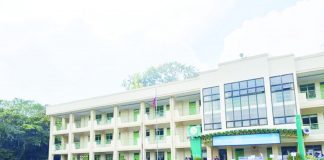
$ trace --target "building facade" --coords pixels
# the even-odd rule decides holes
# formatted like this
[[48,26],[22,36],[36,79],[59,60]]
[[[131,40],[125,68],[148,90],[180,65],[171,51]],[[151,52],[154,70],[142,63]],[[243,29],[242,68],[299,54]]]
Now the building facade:
[[[291,55],[272,57],[266,54],[245,58],[238,60],[219,64],[218,69],[200,73],[198,77],[186,80],[109,95],[56,105],[48,106],[46,110],[51,119],[50,134],[49,159],[65,159],[69,160],[86,158],[92,160],[157,160],[182,160],[190,156],[190,141],[188,137],[187,128],[196,125],[201,125],[203,135],[212,135],[208,144],[205,137],[202,145],[203,157],[210,159],[217,157],[229,160],[252,156],[267,159],[286,159],[289,152],[297,152],[296,135],[286,136],[281,131],[296,130],[296,115],[300,114],[304,125],[310,129],[310,133],[304,137],[306,153],[316,155],[324,152],[324,53],[320,53],[302,57]],[[265,133],[263,138],[259,132],[264,130],[278,130],[278,135],[273,135],[274,140],[279,137],[278,142],[269,139],[274,133]],[[247,142],[249,138],[240,133],[251,132],[251,135],[259,135],[258,140]],[[226,142],[226,137],[217,135],[236,132]],[[157,106],[153,108],[152,103],[153,97],[157,97]]]

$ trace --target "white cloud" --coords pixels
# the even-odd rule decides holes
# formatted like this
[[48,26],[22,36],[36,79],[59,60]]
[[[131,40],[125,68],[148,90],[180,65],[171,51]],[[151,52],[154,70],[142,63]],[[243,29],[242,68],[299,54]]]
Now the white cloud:
[[245,21],[241,27],[233,32],[225,38],[224,45],[224,50],[219,61],[226,61],[236,59],[238,58],[240,53],[244,53],[244,55],[249,56],[262,53],[268,53],[272,55],[278,55],[294,53],[296,55],[302,55],[315,53],[324,51],[324,8],[323,10],[324,0],[304,0],[291,7],[288,8],[282,11],[273,11],[265,16]]
[[195,42],[197,36],[209,30],[203,30],[222,17],[233,5],[235,1],[208,0],[204,1],[188,0],[172,1],[174,0],[158,1],[147,0],[141,1],[134,1],[130,0],[114,1],[59,0],[55,1],[35,0],[24,1],[8,0],[1,0],[0,5],[0,71],[1,75],[0,92],[0,98],[9,99],[15,97],[31,99],[52,104],[83,98],[107,94],[121,90],[121,82],[128,74],[144,70],[149,66],[163,63],[169,61],[177,61],[198,66],[201,69],[207,69],[206,65],[199,60],[199,54],[194,51],[191,44]]

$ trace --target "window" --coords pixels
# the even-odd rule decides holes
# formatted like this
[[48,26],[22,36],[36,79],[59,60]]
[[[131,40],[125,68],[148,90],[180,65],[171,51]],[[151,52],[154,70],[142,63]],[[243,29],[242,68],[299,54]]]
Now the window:
[[321,99],[324,99],[324,82],[320,82],[320,87]]
[[322,149],[321,145],[306,145],[305,147],[307,156],[308,155],[312,155],[316,157],[317,157],[322,154]]
[[293,74],[286,74],[288,75],[283,75],[272,77],[270,79],[271,88],[272,108],[273,112],[274,124],[282,124],[295,123],[296,107],[295,96],[294,87],[294,83]]
[[312,84],[308,84],[300,85],[300,92],[302,93],[306,93],[306,97],[307,99],[311,99],[316,98],[315,84],[313,82]]
[[106,144],[110,144],[113,138],[113,133],[107,133],[106,136]]
[[100,144],[101,142],[101,135],[99,134],[100,135],[95,135],[95,138],[96,144]]
[[164,115],[164,107],[162,104],[161,106],[157,106],[156,113],[157,117],[163,117]]
[[61,145],[62,141],[62,136],[55,136],[55,137],[54,141],[55,145]]
[[95,160],[100,160],[100,155],[95,155]]
[[149,137],[150,135],[150,130],[148,128],[146,131],[146,137]]
[[215,87],[205,88],[202,90],[203,98],[203,102],[204,126],[204,130],[214,130],[221,129],[221,121],[220,104],[220,100],[219,87],[217,86]]
[[148,115],[150,112],[150,108],[148,107],[145,108],[145,113]]
[[195,101],[193,102],[189,102],[189,115],[195,115],[196,113],[196,102]]
[[311,129],[319,129],[317,115],[315,114],[313,115],[303,115],[302,118],[304,127],[305,126],[310,126]]
[[163,136],[164,135],[164,131],[163,128],[160,128],[156,129],[156,135],[159,136]]
[[150,152],[146,152],[146,160],[150,160]]
[[289,159],[288,158],[288,155],[293,152],[297,152],[297,147],[295,146],[283,146],[285,147],[281,147],[282,157],[283,155],[282,159],[285,160]]
[[102,117],[102,116],[103,115],[96,115],[96,120],[98,125],[101,121]]
[[168,103],[166,106],[166,110],[169,111],[170,109],[170,105]]
[[170,128],[167,128],[167,136],[170,136],[171,132],[170,134]]
[[259,79],[254,79],[237,82],[225,84],[224,86],[225,94],[226,118],[226,122],[227,128],[233,128],[253,126],[266,125],[267,123],[267,116],[265,96],[264,82],[263,78],[257,78]]
[[111,120],[113,117],[113,112],[109,113],[107,113],[107,117],[108,121],[112,121]]
[[106,154],[106,160],[113,160],[113,154]]

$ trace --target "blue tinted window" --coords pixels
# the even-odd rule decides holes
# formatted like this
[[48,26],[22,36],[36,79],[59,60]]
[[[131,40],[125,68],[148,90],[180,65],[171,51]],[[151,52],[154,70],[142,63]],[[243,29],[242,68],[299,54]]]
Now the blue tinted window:
[[295,100],[294,85],[293,74],[286,74],[288,75],[283,75],[272,77],[270,78],[272,101],[273,115],[275,125],[276,124],[280,124],[295,123],[296,107]]
[[279,76],[274,77],[270,78],[270,81],[271,85],[281,84],[281,77]]
[[248,83],[248,88],[256,87],[255,86],[255,80],[249,80]]
[[[225,84],[224,89],[225,87],[225,94],[226,120],[226,124],[228,128],[239,127],[243,127],[255,125],[267,125],[266,109],[263,78],[258,78],[260,79],[255,79]],[[257,95],[260,101],[256,99]]]
[[221,122],[220,107],[220,103],[219,99],[220,99],[219,91],[219,87],[209,87],[211,88],[207,88],[203,89],[203,105],[204,129],[207,130],[214,130],[221,129]]

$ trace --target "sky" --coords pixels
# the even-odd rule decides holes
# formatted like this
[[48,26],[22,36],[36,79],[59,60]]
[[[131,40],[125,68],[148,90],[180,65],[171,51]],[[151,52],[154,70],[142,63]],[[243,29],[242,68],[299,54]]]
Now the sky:
[[112,1],[58,0],[54,1],[38,0],[0,0],[0,99],[22,98],[36,101],[45,104],[55,104],[98,96],[107,95],[125,90],[121,85],[122,81],[129,75],[136,72],[142,72],[149,67],[173,61],[195,66],[201,71],[217,68],[218,63],[239,58],[239,54],[243,52],[247,56],[264,53],[268,53],[273,56],[293,53],[299,55],[311,54],[324,51],[324,0],[248,0],[244,1],[236,0],[184,0],[170,1],[142,0],[134,1],[130,0]]

